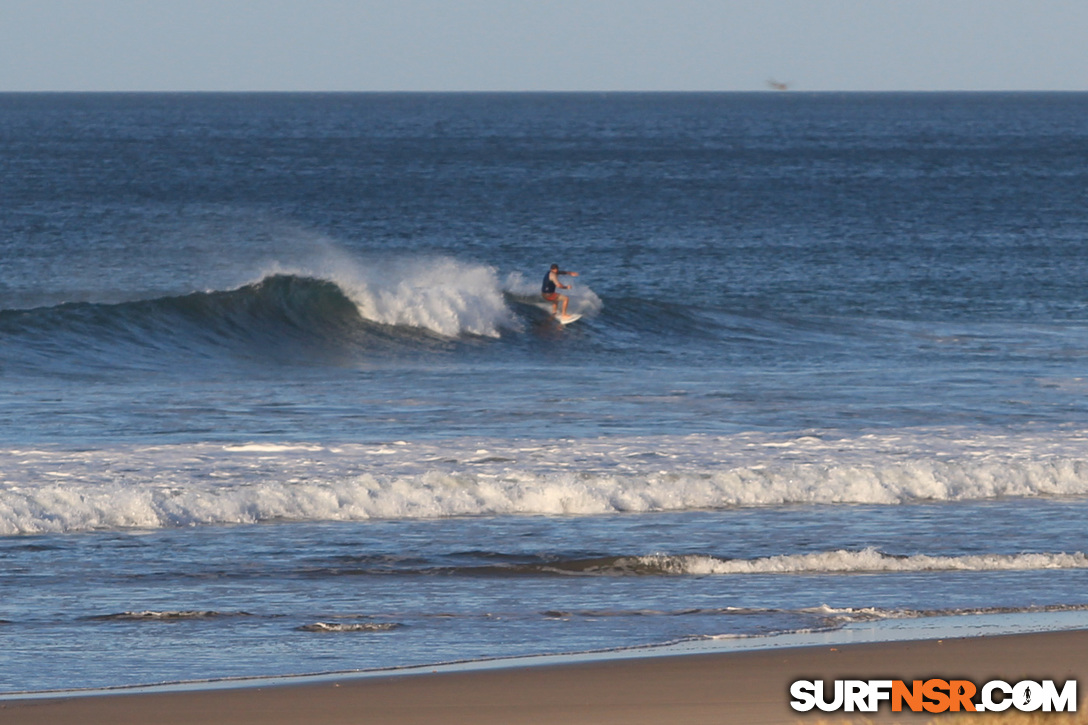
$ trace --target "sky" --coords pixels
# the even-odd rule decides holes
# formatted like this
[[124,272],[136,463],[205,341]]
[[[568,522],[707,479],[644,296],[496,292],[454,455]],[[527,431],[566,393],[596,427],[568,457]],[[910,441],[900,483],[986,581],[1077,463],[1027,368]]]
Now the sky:
[[1088,90],[1088,0],[0,0],[0,91],[766,91],[771,80],[801,91]]

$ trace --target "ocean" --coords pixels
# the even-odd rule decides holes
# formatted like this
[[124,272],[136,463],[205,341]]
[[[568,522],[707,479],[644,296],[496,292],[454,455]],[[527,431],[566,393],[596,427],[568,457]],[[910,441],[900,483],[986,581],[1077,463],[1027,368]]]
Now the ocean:
[[[442,662],[649,647],[672,643],[759,642],[883,623],[999,615],[1056,628],[1063,615],[1088,610],[1088,93],[786,94],[0,94],[0,693],[394,668]],[[560,327],[538,293],[550,263],[580,274],[562,277],[579,321]]]

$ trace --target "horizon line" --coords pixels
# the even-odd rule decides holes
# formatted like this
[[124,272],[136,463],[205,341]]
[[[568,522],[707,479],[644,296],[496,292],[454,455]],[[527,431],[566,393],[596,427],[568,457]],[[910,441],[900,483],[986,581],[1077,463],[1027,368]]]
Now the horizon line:
[[0,89],[0,95],[31,94],[288,94],[300,95],[311,94],[372,94],[485,95],[610,95],[659,94],[663,95],[704,94],[797,95],[833,94],[1017,94],[1043,93],[1050,94],[1065,93],[1069,94],[1088,93],[1088,89],[843,89],[800,89],[792,88],[787,90],[773,89],[684,89],[627,89],[599,90],[585,89],[573,90],[551,89],[514,90],[504,89],[449,89],[439,90],[417,89],[352,89],[114,89]]

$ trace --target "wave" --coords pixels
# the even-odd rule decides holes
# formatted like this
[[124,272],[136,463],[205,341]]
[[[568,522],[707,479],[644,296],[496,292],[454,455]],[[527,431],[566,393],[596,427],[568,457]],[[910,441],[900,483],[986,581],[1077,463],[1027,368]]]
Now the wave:
[[493,268],[442,258],[398,263],[390,262],[366,272],[350,269],[317,273],[307,269],[276,269],[254,282],[235,288],[111,303],[68,303],[42,308],[0,310],[0,334],[6,339],[2,357],[35,365],[60,358],[77,359],[83,364],[127,366],[182,357],[212,358],[227,353],[274,359],[336,357],[370,351],[385,346],[428,344],[468,336],[498,338],[504,330],[516,331],[522,324],[507,303],[507,298]]
[[401,628],[405,625],[395,622],[373,623],[316,622],[312,624],[299,626],[295,630],[305,632],[336,633],[353,632],[387,632]]
[[206,620],[254,616],[246,612],[222,612],[211,610],[188,610],[166,611],[147,610],[143,611],[130,611],[86,617],[87,621],[165,621]]
[[[286,266],[272,265],[252,281],[237,287],[115,302],[76,302],[36,308],[0,310],[0,333],[4,338],[0,362],[18,365],[21,369],[54,368],[60,360],[76,368],[178,367],[179,362],[227,357],[282,362],[349,363],[384,350],[447,349],[450,342],[468,339],[526,339],[525,331],[540,332],[549,316],[548,305],[539,298],[539,284],[515,272],[501,279],[495,267],[445,257],[377,260],[368,263],[343,255],[334,255],[318,264]],[[712,309],[672,301],[620,296],[605,303],[588,285],[580,283],[570,293],[570,310],[584,315],[596,335],[583,349],[673,348],[678,341],[797,345],[827,342],[828,326],[825,320],[818,325]]]
[[[236,475],[222,472],[223,479],[210,483],[187,471],[130,472],[102,485],[77,480],[60,471],[47,471],[41,482],[29,487],[4,486],[0,491],[0,535],[102,529],[153,528],[274,521],[356,521],[374,519],[411,519],[491,515],[588,515],[689,510],[792,504],[892,504],[925,501],[974,500],[1010,496],[1088,495],[1088,464],[1070,461],[1067,466],[1041,465],[1038,470],[1008,470],[1006,480],[993,480],[987,466],[973,470],[877,471],[843,468],[839,470],[743,471],[635,475],[621,478],[612,476],[523,474],[504,481],[485,476],[434,469],[415,475],[386,476],[363,473],[334,479],[322,474],[303,481],[281,473],[273,480],[230,481]],[[1064,483],[1061,468],[1080,469],[1074,482]],[[952,487],[935,479],[963,478]]]
[[889,554],[870,547],[859,550],[833,550],[742,559],[699,554],[664,554],[573,557],[542,555],[529,556],[488,552],[470,552],[444,557],[450,559],[398,561],[389,557],[351,558],[331,566],[307,569],[304,573],[310,576],[351,576],[442,575],[512,577],[530,576],[645,577],[756,575],[904,573],[913,572],[1018,571],[1073,569],[1088,569],[1088,555],[1082,552],[1037,552],[1010,554],[992,553],[968,555]]
[[375,444],[297,444],[116,446],[90,450],[0,449],[0,534],[248,523],[267,521],[336,521],[494,515],[591,515],[797,504],[908,504],[921,502],[1088,495],[1088,459],[1083,458],[1084,434],[1074,431],[987,437],[977,432],[960,439],[931,432],[898,430],[884,436],[828,437],[725,436],[623,437],[567,441],[531,440],[470,440]]
[[[905,556],[888,554],[871,548],[858,551],[841,550],[784,555],[747,559],[731,559],[702,555],[670,555],[624,556],[573,570],[580,574],[609,575],[649,575],[694,576],[763,574],[834,574],[954,571],[1018,571],[1048,569],[1088,569],[1088,556],[1081,552],[1059,553],[984,554],[964,556],[941,556],[922,554]],[[573,573],[569,567],[555,567],[552,571]]]
[[34,364],[40,362],[52,365],[58,360],[77,361],[78,365],[129,367],[179,359],[213,358],[228,354],[281,358],[293,351],[330,350],[347,347],[365,331],[356,308],[336,284],[323,280],[277,274],[235,290],[206,292],[112,304],[74,303],[30,310],[7,310],[0,313],[0,331],[9,342],[4,357]]

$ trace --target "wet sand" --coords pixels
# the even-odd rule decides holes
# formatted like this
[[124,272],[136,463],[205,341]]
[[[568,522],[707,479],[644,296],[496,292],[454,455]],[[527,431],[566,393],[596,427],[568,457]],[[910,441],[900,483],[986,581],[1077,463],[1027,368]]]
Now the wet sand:
[[[44,698],[0,701],[0,723],[7,725],[114,725],[135,724],[274,725],[290,723],[321,725],[372,723],[399,725],[422,723],[480,725],[516,725],[524,723],[562,723],[566,725],[637,725],[641,724],[842,722],[845,716],[816,712],[801,714],[790,709],[789,685],[796,679],[968,679],[980,684],[995,678],[1013,682],[1023,679],[1088,680],[1088,630],[967,638],[652,657],[475,670],[334,679],[232,688],[68,697],[53,695]],[[934,715],[892,714],[885,703],[881,713],[860,718],[880,722],[930,722]],[[987,722],[992,716],[970,715],[971,722]]]

